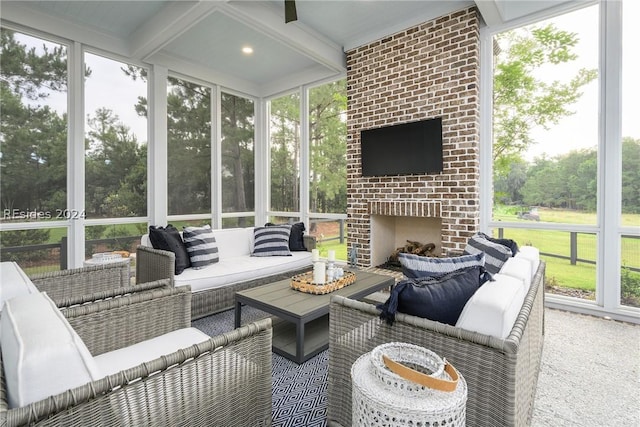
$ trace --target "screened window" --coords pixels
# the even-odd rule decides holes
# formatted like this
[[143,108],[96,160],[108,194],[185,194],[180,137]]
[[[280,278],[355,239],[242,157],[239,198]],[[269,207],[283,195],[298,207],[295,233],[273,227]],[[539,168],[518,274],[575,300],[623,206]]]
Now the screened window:
[[211,89],[198,84],[175,78],[169,78],[167,99],[168,121],[167,127],[168,151],[168,215],[211,213]]
[[299,194],[300,190],[300,100],[298,92],[271,100],[270,109],[270,210],[282,212],[297,212],[300,208]]

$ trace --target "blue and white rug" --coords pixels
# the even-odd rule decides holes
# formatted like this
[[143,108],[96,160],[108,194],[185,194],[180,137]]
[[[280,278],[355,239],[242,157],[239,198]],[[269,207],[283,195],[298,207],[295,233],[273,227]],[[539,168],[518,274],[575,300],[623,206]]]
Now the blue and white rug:
[[[327,390],[328,352],[326,350],[300,365],[272,352],[272,427],[278,427],[326,427]],[[222,313],[200,319],[193,322],[193,326],[210,335],[214,336],[232,330],[234,326],[234,310],[229,310]],[[267,316],[267,314],[251,307],[245,306],[242,310],[242,325]]]

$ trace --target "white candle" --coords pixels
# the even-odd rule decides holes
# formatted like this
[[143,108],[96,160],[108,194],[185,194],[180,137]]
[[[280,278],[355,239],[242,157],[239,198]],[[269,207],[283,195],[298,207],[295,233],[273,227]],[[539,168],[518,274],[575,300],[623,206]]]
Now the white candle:
[[312,249],[312,262],[320,261],[319,260],[319,250],[317,249]]
[[329,250],[328,253],[328,261],[335,261],[335,250]]
[[316,262],[314,263],[313,274],[313,283],[316,284],[324,284],[326,280],[325,273],[326,275],[325,267],[325,263],[323,262]]

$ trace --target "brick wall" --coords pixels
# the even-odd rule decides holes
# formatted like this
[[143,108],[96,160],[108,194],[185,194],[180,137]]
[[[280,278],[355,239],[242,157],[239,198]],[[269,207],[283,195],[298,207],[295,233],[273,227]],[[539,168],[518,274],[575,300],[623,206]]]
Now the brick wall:
[[[479,223],[479,22],[476,9],[472,7],[427,22],[347,52],[347,93],[348,97],[347,144],[348,244],[350,249],[355,243],[358,249],[358,265],[370,266],[370,215],[380,213],[405,216],[440,216],[442,223],[442,252],[462,251],[469,236],[477,231]],[[444,171],[440,174],[375,177],[362,177],[360,155],[360,130],[414,121],[439,116],[443,118],[443,149]]]

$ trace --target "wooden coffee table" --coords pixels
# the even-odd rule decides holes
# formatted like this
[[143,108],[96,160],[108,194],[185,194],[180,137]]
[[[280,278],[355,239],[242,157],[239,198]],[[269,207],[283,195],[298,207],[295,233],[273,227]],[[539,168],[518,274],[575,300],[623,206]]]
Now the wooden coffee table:
[[243,304],[262,310],[276,317],[273,323],[273,351],[299,364],[328,348],[329,336],[329,302],[332,295],[340,295],[354,299],[360,299],[372,293],[391,286],[396,282],[393,277],[355,270],[356,281],[352,284],[336,291],[327,294],[319,295],[309,294],[295,290],[290,287],[290,278],[235,293],[235,328],[241,326],[241,310]]

